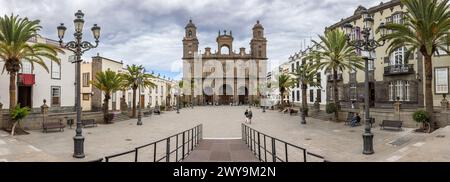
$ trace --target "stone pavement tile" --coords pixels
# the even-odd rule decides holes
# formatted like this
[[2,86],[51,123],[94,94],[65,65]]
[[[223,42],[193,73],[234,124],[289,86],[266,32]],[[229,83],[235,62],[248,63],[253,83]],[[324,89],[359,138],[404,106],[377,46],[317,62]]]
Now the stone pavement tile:
[[231,155],[229,151],[219,151],[215,150],[217,151],[212,151],[210,156],[209,159],[209,160],[214,161],[231,161]]
[[[63,132],[45,134],[39,131],[30,131],[30,135],[15,137],[18,141],[1,138],[9,146],[19,146],[10,148],[13,155],[20,156],[23,161],[35,161],[35,156],[16,153],[23,150],[37,152],[26,145],[32,145],[46,154],[65,161],[82,161],[93,160],[104,156],[126,151],[138,146],[158,140],[191,128],[199,124],[203,124],[203,138],[240,138],[242,133],[241,126],[243,119],[243,113],[247,107],[215,106],[217,107],[196,107],[192,109],[181,109],[179,115],[174,112],[166,112],[159,116],[143,117],[143,126],[136,126],[136,119],[119,122],[109,125],[100,125],[95,128],[86,128],[82,130],[85,137],[85,152],[87,157],[81,160],[72,158],[74,129],[67,129]],[[374,134],[374,147],[376,154],[369,156],[362,155],[362,139],[363,127],[350,128],[342,123],[327,122],[307,117],[307,125],[301,125],[299,116],[291,116],[270,110],[263,114],[260,109],[253,108],[254,117],[251,127],[272,136],[303,147],[325,157],[331,161],[384,161],[388,158],[396,155],[399,150],[414,141],[418,142],[416,138],[424,138],[422,134],[411,133],[412,129],[407,129],[397,132],[381,130],[377,127],[371,129]],[[409,134],[414,138],[399,147],[386,144]],[[220,147],[225,150],[229,150],[239,148],[230,143],[212,147]],[[436,141],[431,144],[428,140],[421,148],[426,148],[430,145],[436,145],[443,142]],[[428,151],[421,151],[426,155]],[[404,159],[408,155],[400,159],[400,161]],[[198,146],[207,148],[209,146]]]
[[231,161],[236,162],[259,162],[256,156],[249,150],[241,150],[239,151],[234,151],[230,153],[231,157]]

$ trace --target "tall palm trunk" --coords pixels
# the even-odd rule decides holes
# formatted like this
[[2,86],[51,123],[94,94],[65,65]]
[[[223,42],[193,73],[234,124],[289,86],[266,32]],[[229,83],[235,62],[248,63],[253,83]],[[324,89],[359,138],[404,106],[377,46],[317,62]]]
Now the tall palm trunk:
[[105,94],[104,102],[103,107],[104,122],[107,124],[110,122],[109,113],[109,104],[110,94]]
[[335,115],[334,120],[336,123],[338,120],[338,114],[340,110],[340,107],[338,95],[337,76],[337,72],[334,68],[333,71],[333,97],[336,110],[335,109],[334,117]]
[[10,74],[10,84],[9,91],[10,101],[9,106],[10,110],[14,108],[15,108],[16,104],[16,78],[17,72],[13,71],[12,71],[8,74]]
[[308,107],[307,104],[307,98],[306,94],[307,90],[307,86],[306,84],[302,84],[302,114],[303,112],[304,116],[307,116],[306,108]]
[[422,51],[423,56],[424,54],[425,62],[425,107],[426,112],[430,115],[430,124],[434,124],[434,120],[433,115],[434,117],[433,105],[432,78],[433,75],[432,70],[432,57],[429,55],[424,51]]
[[138,89],[133,88],[133,99],[132,114],[132,118],[135,118],[136,116],[136,90]]

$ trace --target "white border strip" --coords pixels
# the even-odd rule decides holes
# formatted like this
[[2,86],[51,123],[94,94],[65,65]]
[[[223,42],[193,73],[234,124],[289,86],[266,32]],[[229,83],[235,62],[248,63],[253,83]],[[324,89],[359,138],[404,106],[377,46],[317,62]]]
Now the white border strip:
[[238,138],[203,138],[203,140],[242,140],[242,138],[240,137]]

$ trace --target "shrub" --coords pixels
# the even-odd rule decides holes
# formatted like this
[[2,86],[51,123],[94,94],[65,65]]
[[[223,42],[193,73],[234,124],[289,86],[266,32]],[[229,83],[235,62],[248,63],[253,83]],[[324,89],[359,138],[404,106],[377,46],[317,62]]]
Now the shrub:
[[27,107],[20,107],[20,104],[17,104],[15,108],[11,111],[11,117],[13,121],[19,121],[23,119],[24,118],[29,115],[30,109]]
[[336,112],[337,109],[334,103],[328,103],[326,106],[326,113],[330,114]]
[[419,111],[414,112],[412,118],[413,116],[413,120],[419,123],[422,123],[429,122],[430,118],[428,113],[427,112],[423,110],[419,110]]
[[11,119],[13,120],[13,124],[11,132],[11,135],[14,136],[14,134],[16,127],[22,119],[29,115],[30,109],[27,107],[20,107],[20,104],[18,104],[10,111]]
[[165,111],[166,106],[165,105],[161,105],[160,107],[160,111]]

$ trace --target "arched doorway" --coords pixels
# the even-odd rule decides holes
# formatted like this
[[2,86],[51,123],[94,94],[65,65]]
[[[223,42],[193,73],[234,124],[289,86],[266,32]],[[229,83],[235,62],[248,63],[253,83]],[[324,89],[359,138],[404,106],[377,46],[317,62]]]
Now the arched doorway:
[[219,92],[219,104],[224,105],[229,105],[232,101],[233,90],[231,86],[226,84],[225,84],[221,86]]
[[204,101],[206,105],[212,105],[214,101],[213,100],[213,89],[210,87],[205,87],[203,91],[204,99]]
[[247,87],[243,86],[238,89],[239,101],[239,105],[245,105],[249,103],[249,100],[248,91]]

